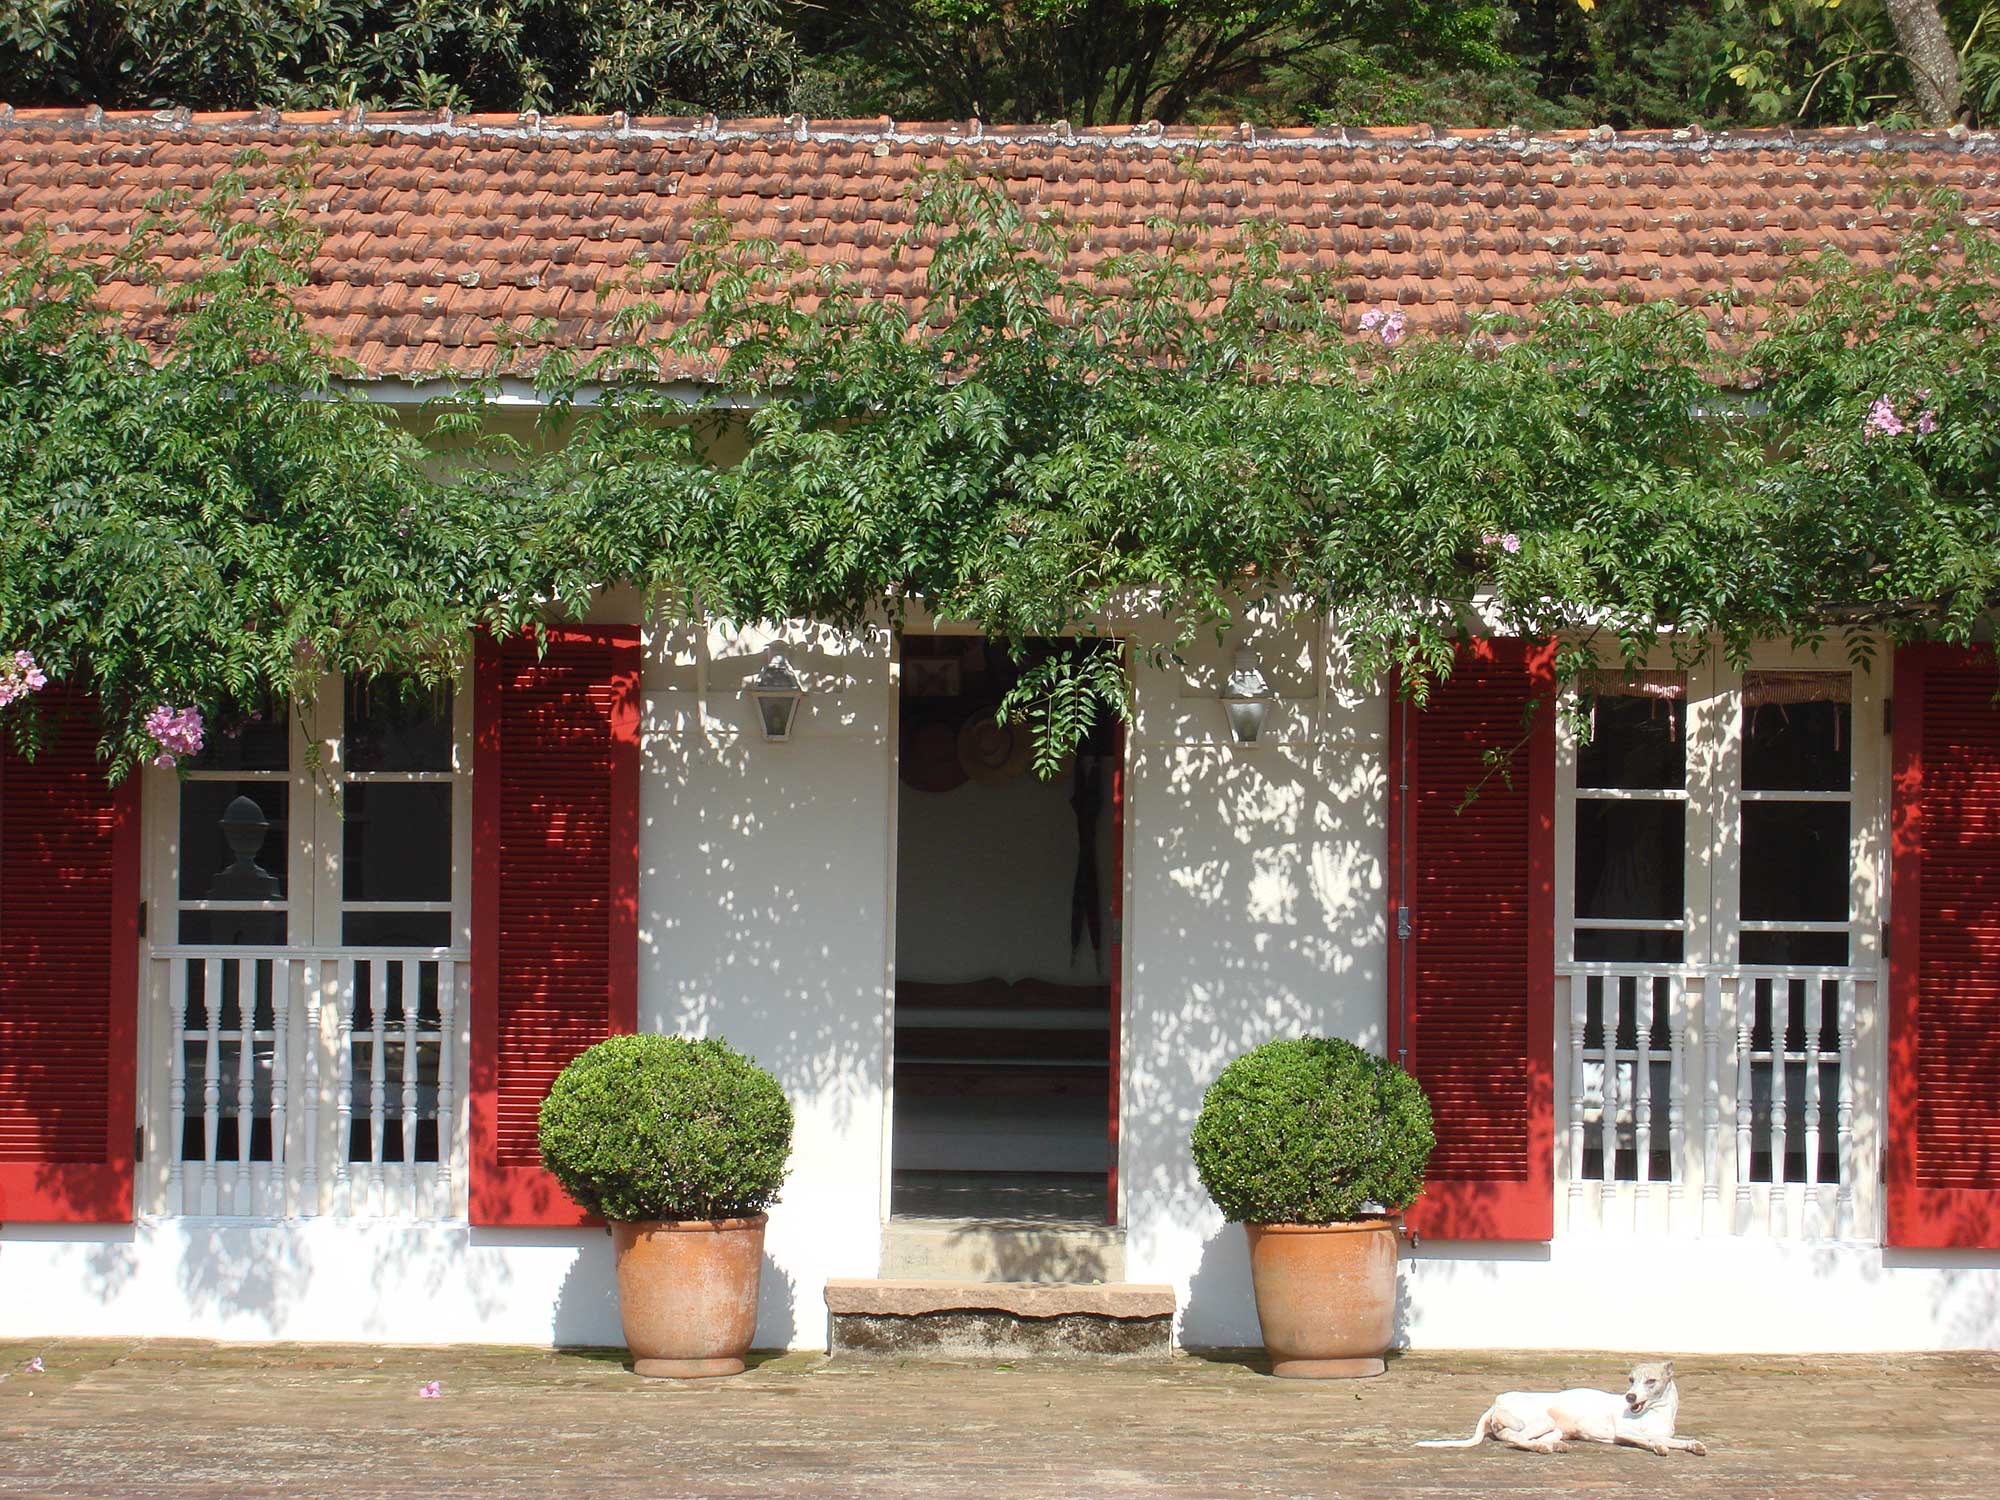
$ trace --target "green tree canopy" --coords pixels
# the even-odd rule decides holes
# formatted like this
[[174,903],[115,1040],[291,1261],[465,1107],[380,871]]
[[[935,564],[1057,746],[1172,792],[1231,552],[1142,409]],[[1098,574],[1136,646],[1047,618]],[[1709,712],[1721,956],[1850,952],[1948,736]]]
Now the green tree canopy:
[[[6,279],[0,334],[0,652],[27,651],[53,676],[88,683],[107,706],[115,767],[151,750],[144,717],[161,704],[214,710],[308,692],[322,670],[448,677],[481,627],[505,631],[586,608],[604,586],[629,583],[680,607],[739,620],[895,618],[911,599],[1010,641],[1165,619],[1181,645],[1259,602],[1331,616],[1364,679],[1397,665],[1420,694],[1477,616],[1527,636],[1561,635],[1572,675],[1595,653],[1744,651],[1757,638],[1830,639],[1864,655],[1886,634],[1968,639],[2000,593],[1995,242],[1942,204],[1885,267],[1807,260],[1774,294],[1755,342],[1716,336],[1704,308],[1606,305],[1581,284],[1530,318],[1407,334],[1395,308],[1370,308],[1356,336],[1324,281],[1288,271],[1277,232],[1253,225],[1225,236],[1162,220],[1144,250],[1089,263],[1061,220],[1028,214],[987,183],[947,174],[925,186],[909,248],[927,247],[928,310],[917,314],[712,225],[701,248],[670,270],[632,272],[663,300],[628,313],[619,342],[586,360],[546,350],[549,444],[502,444],[489,436],[479,388],[438,405],[423,440],[352,392],[300,330],[290,302],[315,250],[282,201],[234,220],[230,187],[202,210],[217,245],[209,276],[169,301],[165,342],[144,350],[94,305],[101,277],[144,270],[145,235],[107,273],[37,249]],[[1055,757],[1089,720],[1084,701],[1124,701],[1114,657],[1081,652],[1036,666],[1015,700]],[[707,361],[709,394],[689,405],[654,379],[666,358]],[[748,423],[749,455],[726,469],[706,462],[706,436],[723,421]],[[3,710],[15,733],[32,737],[32,701]],[[689,323],[666,318],[693,293],[703,310]]]
[[780,0],[691,0],[665,5],[636,0],[182,0],[10,0],[0,15],[0,98],[18,105],[98,104],[110,109],[178,105],[204,109],[368,107],[583,113],[740,111],[775,108],[787,99],[797,64],[795,42],[780,23]]

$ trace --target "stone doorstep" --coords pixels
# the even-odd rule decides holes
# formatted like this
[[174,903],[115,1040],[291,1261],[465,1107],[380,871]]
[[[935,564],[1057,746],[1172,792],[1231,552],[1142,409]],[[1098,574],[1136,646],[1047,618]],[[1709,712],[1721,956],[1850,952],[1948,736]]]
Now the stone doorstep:
[[884,1225],[880,1271],[884,1279],[907,1281],[1115,1283],[1125,1280],[1124,1229],[1109,1226],[1026,1220],[893,1217]]
[[832,1279],[826,1285],[830,1352],[836,1356],[880,1356],[958,1360],[1048,1358],[1099,1361],[1153,1360],[1170,1358],[1175,1299],[1172,1287],[1152,1284],[888,1279]]
[[830,1316],[913,1317],[947,1313],[985,1312],[1030,1319],[1078,1316],[1119,1320],[1172,1319],[1176,1308],[1173,1288],[1166,1284],[1025,1282],[835,1278],[826,1282],[825,1299]]

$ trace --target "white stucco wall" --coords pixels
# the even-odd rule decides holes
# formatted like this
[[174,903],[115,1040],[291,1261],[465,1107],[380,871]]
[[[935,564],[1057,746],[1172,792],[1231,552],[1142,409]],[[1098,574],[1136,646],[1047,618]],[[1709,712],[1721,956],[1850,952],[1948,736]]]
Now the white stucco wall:
[[[662,628],[648,644],[643,795],[640,1025],[726,1037],[779,1075],[798,1109],[793,1175],[772,1217],[758,1340],[764,1345],[820,1346],[826,1278],[876,1274],[886,1191],[886,1091],[896,894],[895,702],[889,637],[800,632],[787,651],[813,687],[795,743],[763,744],[737,689],[766,646],[765,636]],[[1236,1345],[1258,1339],[1240,1229],[1223,1224],[1194,1177],[1185,1141],[1207,1083],[1233,1055],[1270,1037],[1320,1031],[1381,1047],[1385,1021],[1385,701],[1331,669],[1321,677],[1311,631],[1274,630],[1257,641],[1280,697],[1262,745],[1230,746],[1215,693],[1229,649],[1211,643],[1181,668],[1140,667],[1127,792],[1121,1184],[1130,1278],[1175,1286],[1183,1343]],[[116,1229],[0,1226],[0,1336],[103,1334],[398,1341],[617,1342],[608,1239],[599,1231],[480,1231],[446,1223],[152,1219]],[[1400,1329],[1416,1346],[1740,1350],[1867,1350],[2000,1346],[2000,1253],[1892,1253],[1865,1243],[1598,1235],[1517,1248],[1426,1243],[1405,1254]]]

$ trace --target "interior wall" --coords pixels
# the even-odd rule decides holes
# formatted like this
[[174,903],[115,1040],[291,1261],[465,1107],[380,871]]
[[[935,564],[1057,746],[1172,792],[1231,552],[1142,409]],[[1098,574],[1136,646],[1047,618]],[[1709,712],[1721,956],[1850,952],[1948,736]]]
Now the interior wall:
[[1108,983],[1112,816],[1107,785],[1096,829],[1100,949],[1093,951],[1087,931],[1071,951],[1071,900],[1078,855],[1077,823],[1070,801],[1073,779],[1068,773],[1047,784],[1027,771],[998,785],[971,780],[948,792],[931,793],[899,783],[896,958],[899,979],[945,983],[987,978],[1044,980],[1081,986]]

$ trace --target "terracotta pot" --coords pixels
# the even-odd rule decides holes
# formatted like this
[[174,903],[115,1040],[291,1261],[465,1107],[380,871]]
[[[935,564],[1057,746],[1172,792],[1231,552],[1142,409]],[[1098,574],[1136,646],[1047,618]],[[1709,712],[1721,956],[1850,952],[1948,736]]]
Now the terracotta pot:
[[1273,1375],[1290,1378],[1348,1378],[1380,1375],[1393,1339],[1397,1252],[1395,1228],[1387,1218],[1326,1225],[1246,1224],[1256,1305]]
[[766,1215],[717,1221],[647,1221],[612,1223],[621,1321],[636,1372],[642,1376],[683,1378],[731,1375],[742,1372],[755,1330]]

